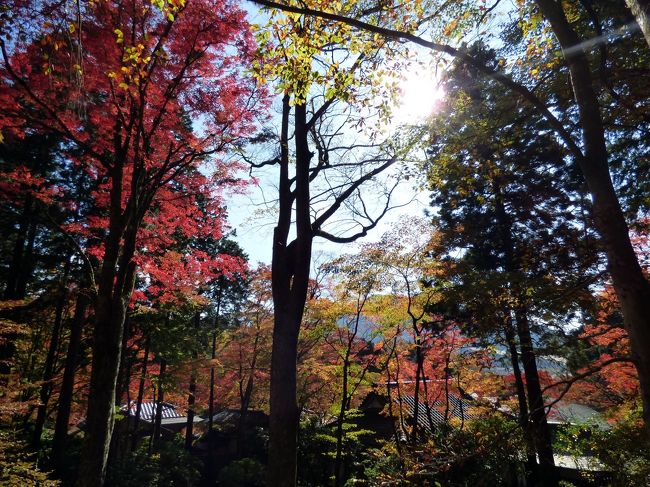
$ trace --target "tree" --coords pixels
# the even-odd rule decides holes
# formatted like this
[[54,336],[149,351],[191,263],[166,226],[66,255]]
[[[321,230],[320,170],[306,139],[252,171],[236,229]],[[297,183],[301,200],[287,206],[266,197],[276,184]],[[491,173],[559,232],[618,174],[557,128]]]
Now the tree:
[[[394,293],[403,298],[408,325],[404,325],[412,335],[416,367],[413,392],[414,402],[413,416],[417,418],[419,413],[421,386],[425,392],[424,397],[429,396],[426,392],[427,384],[424,368],[425,364],[425,347],[423,341],[426,327],[429,323],[428,310],[437,300],[439,296],[436,287],[424,284],[436,277],[436,263],[428,254],[435,238],[427,228],[429,222],[416,218],[403,219],[390,230],[385,233],[377,244],[368,244],[363,247],[362,252],[372,265],[376,265],[385,273]],[[411,441],[414,445],[419,438],[417,421],[414,421],[411,433]]]
[[273,316],[271,289],[271,275],[269,266],[261,265],[249,274],[250,283],[247,296],[242,302],[231,326],[223,333],[222,340],[224,347],[220,354],[220,360],[224,373],[222,386],[225,390],[225,401],[239,406],[239,413],[237,445],[237,455],[241,458],[245,447],[245,431],[247,415],[250,407],[265,405],[268,388],[268,371],[270,364],[270,357]]
[[324,265],[324,269],[337,280],[331,297],[321,299],[320,308],[324,318],[335,327],[332,338],[325,338],[325,342],[333,348],[337,356],[337,365],[340,365],[341,385],[337,411],[336,434],[335,432],[336,445],[334,463],[334,487],[342,486],[345,479],[343,446],[345,437],[344,431],[347,413],[353,406],[353,400],[363,384],[367,384],[371,376],[375,376],[379,369],[379,349],[374,346],[374,340],[378,338],[378,332],[367,317],[366,305],[372,294],[380,291],[383,281],[380,269],[360,256],[344,256]]
[[[338,126],[362,126],[365,117],[357,111],[361,103],[376,98],[373,90],[358,84],[364,75],[370,75],[376,65],[373,61],[374,47],[360,46],[350,52],[340,51],[338,46],[348,38],[345,29],[331,28],[328,24],[308,17],[292,15],[275,20],[269,31],[264,31],[260,36],[269,56],[275,63],[269,71],[264,64],[258,76],[277,80],[278,89],[283,92],[281,122],[277,157],[261,164],[277,164],[279,171],[278,198],[278,221],[273,233],[272,288],[274,307],[274,326],[271,371],[269,477],[270,485],[291,486],[296,483],[296,437],[299,415],[296,399],[296,361],[299,332],[309,289],[312,242],[318,237],[341,243],[351,242],[367,234],[390,208],[390,196],[396,184],[389,184],[388,189],[375,185],[376,194],[386,198],[375,209],[366,203],[361,189],[395,164],[404,149],[387,144],[355,142],[342,137]],[[347,212],[350,223],[344,226],[348,234],[330,233],[328,225]],[[293,121],[293,134],[289,129]]]
[[[253,44],[247,30],[244,12],[224,1],[161,2],[154,8],[146,2],[134,0],[81,5],[73,12],[55,3],[42,17],[31,2],[16,4],[0,42],[3,58],[1,97],[12,100],[4,114],[2,132],[22,133],[30,126],[46,129],[62,136],[77,152],[67,155],[100,182],[93,199],[105,216],[68,230],[94,235],[103,245],[88,250],[100,260],[96,289],[93,356],[87,423],[87,437],[78,485],[97,485],[103,482],[113,423],[116,382],[120,360],[125,311],[131,296],[138,264],[136,251],[159,242],[143,239],[143,225],[160,235],[156,222],[165,224],[165,231],[202,230],[218,238],[221,234],[220,218],[213,220],[210,227],[190,224],[195,196],[213,191],[231,181],[231,166],[217,162],[214,180],[188,170],[228,147],[250,128],[257,88],[238,74],[241,61],[249,59]],[[31,27],[17,36],[23,22]],[[240,50],[235,58],[229,52],[234,46]],[[201,129],[191,121],[201,119]]]
[[[445,274],[449,281],[442,289],[450,316],[468,324],[471,331],[484,337],[504,337],[510,352],[520,404],[520,421],[526,434],[533,440],[542,464],[553,465],[550,431],[547,425],[536,349],[543,346],[544,332],[568,322],[590,304],[589,285],[598,278],[594,238],[586,214],[580,176],[566,171],[563,151],[552,138],[544,136],[540,118],[527,107],[514,100],[503,98],[499,87],[492,80],[477,78],[473,69],[456,62],[449,71],[444,85],[447,95],[440,120],[431,123],[432,139],[429,179],[435,223],[440,227],[440,247],[437,251],[448,263]],[[497,55],[478,44],[469,48],[470,53],[486,65],[497,65]],[[564,176],[560,181],[556,176],[561,170]],[[529,468],[534,469],[537,462],[530,461]],[[519,368],[520,359],[523,366],[523,377]]]

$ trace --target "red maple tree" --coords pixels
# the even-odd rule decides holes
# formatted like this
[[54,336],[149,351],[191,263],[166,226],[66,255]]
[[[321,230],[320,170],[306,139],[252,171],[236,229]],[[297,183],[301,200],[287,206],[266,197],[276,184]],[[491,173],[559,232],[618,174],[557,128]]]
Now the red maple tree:
[[[232,182],[234,166],[216,158],[252,130],[256,110],[264,108],[263,95],[252,79],[243,76],[241,67],[250,62],[255,48],[243,10],[228,0],[172,0],[166,1],[122,0],[82,3],[71,9],[62,3],[14,0],[4,18],[0,46],[3,64],[0,70],[0,98],[7,102],[0,120],[0,132],[16,137],[37,132],[54,133],[65,139],[66,157],[96,181],[93,216],[66,230],[83,237],[88,252],[98,259],[97,276],[93,283],[96,298],[93,343],[93,362],[87,420],[87,440],[79,476],[81,486],[102,484],[113,423],[113,408],[126,307],[131,297],[138,264],[145,266],[165,255],[166,236],[202,233],[218,238],[223,232],[223,213],[214,193]],[[184,265],[196,275],[196,265],[206,260],[205,256],[184,254]],[[199,221],[206,213],[211,216],[208,226]],[[194,211],[198,202],[204,203],[201,212]]]

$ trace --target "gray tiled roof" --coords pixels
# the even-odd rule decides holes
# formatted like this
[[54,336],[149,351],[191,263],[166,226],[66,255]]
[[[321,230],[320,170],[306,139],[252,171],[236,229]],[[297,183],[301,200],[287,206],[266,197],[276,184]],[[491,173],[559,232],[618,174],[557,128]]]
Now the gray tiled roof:
[[588,406],[580,404],[561,401],[552,407],[548,415],[548,422],[552,424],[568,424],[595,423],[605,427],[609,426],[603,419],[601,414],[594,409]]
[[[186,415],[181,414],[176,410],[176,406],[172,405],[173,404],[162,402],[162,420],[175,420],[186,419]],[[141,405],[140,420],[148,422],[152,422],[155,418],[156,410],[156,402],[143,402]],[[135,417],[137,409],[137,403],[132,402],[129,408],[129,416]],[[127,408],[124,406],[123,410]]]
[[[435,426],[445,423],[444,410],[446,406],[445,402],[441,401],[437,401],[427,407],[426,403],[420,402],[418,408],[418,424],[426,430],[431,432],[431,423]],[[449,394],[449,406],[448,419],[466,420],[475,419],[477,416],[470,411],[470,401],[466,399],[461,400],[458,396]],[[402,399],[403,404],[406,405],[408,415],[412,417],[415,410],[415,399],[411,396],[404,396]]]

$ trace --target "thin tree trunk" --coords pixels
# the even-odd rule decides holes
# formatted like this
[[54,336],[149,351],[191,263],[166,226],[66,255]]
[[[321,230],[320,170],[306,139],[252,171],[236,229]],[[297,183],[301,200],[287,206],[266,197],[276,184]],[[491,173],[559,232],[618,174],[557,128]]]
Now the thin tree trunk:
[[116,389],[116,400],[115,405],[120,406],[123,398],[128,390],[130,385],[131,375],[131,358],[129,355],[129,350],[128,343],[131,333],[131,324],[128,312],[125,316],[124,329],[121,349],[122,349]]
[[60,469],[63,465],[65,456],[69,421],[73,397],[74,381],[78,358],[79,348],[83,331],[84,324],[86,320],[86,311],[91,301],[84,291],[80,291],[78,294],[73,318],[70,325],[70,335],[66,357],[61,387],[59,395],[58,406],[54,435],[52,446],[52,462],[56,469]]
[[[129,354],[128,342],[131,334],[131,323],[129,315],[127,311],[124,321],[124,328],[121,346],[121,355],[116,384],[115,405],[115,410],[119,410],[123,403],[123,398],[128,395],[131,379],[131,358]],[[126,422],[126,428],[120,428],[112,435],[109,449],[109,453],[107,463],[109,467],[128,450],[128,419]],[[129,402],[127,398],[126,404],[128,413]]]
[[448,425],[449,419],[449,402],[450,404],[449,397],[449,377],[450,351],[445,358],[445,371],[444,369],[445,375],[445,411],[444,415],[445,425]]
[[166,360],[161,358],[160,361],[160,369],[158,379],[158,387],[156,403],[156,409],[152,439],[151,445],[154,451],[158,450],[161,436],[161,426],[164,397],[164,388],[163,383],[167,365]]
[[150,349],[150,339],[148,335],[145,342],[144,354],[138,392],[135,416],[133,422],[133,428],[131,442],[131,451],[135,450],[137,446],[140,424],[140,419],[145,388],[148,361]]
[[[198,359],[198,351],[195,346],[192,356],[193,361],[189,384],[188,403],[188,409],[185,440],[185,449],[190,450],[192,446],[193,434],[193,426],[195,414],[194,407],[196,396],[196,362]],[[200,328],[200,314],[197,310],[195,314],[195,331],[197,335]]]
[[52,330],[52,334],[44,366],[43,377],[43,381],[40,388],[39,401],[31,446],[35,449],[39,448],[42,433],[47,414],[47,407],[51,393],[53,376],[54,364],[59,347],[59,342],[63,317],[63,313],[67,296],[66,289],[71,259],[69,255],[65,262],[64,272],[59,287],[59,297],[57,302]]
[[[547,421],[540,381],[527,313],[525,299],[518,287],[520,282],[525,282],[525,277],[522,273],[516,246],[512,237],[512,222],[505,208],[500,180],[496,176],[492,182],[492,187],[495,198],[495,212],[498,224],[502,250],[504,254],[503,264],[510,277],[511,291],[518,304],[514,311],[517,333],[521,350],[521,358],[523,366],[528,400],[528,418],[532,424],[532,428],[536,450],[541,466],[539,470],[540,475],[544,476],[545,485],[557,485],[557,479],[555,473],[551,434]],[[516,348],[510,352],[516,355]]]
[[186,429],[185,440],[185,447],[188,451],[192,448],[193,436],[193,426],[195,414],[194,408],[196,392],[196,376],[193,371],[190,377],[188,396],[188,409]]
[[215,368],[214,363],[216,356],[216,351],[217,335],[219,324],[219,319],[222,294],[222,289],[219,289],[217,297],[217,303],[216,312],[213,325],[212,344],[211,356],[210,379],[209,404],[208,405],[208,431],[211,432],[213,428],[214,404],[215,380]]
[[525,374],[529,409],[529,416],[533,426],[535,443],[540,465],[540,473],[544,478],[544,485],[557,485],[558,481],[555,476],[555,472],[551,433],[547,421],[540,381],[526,309],[520,305],[515,311],[515,317],[521,350],[521,356]]
[[419,424],[419,413],[420,401],[419,397],[420,387],[420,379],[423,372],[423,359],[421,337],[417,326],[414,322],[413,326],[415,335],[416,357],[416,371],[414,395],[413,427],[411,434],[411,443],[416,444],[418,440]]
[[363,296],[360,292],[357,297],[357,306],[353,329],[348,331],[347,344],[344,357],[342,374],[343,378],[340,407],[337,424],[337,432],[336,437],[337,441],[335,463],[335,487],[339,487],[343,480],[342,450],[343,442],[343,428],[346,412],[350,407],[351,398],[354,393],[354,387],[350,395],[348,392],[348,375],[350,364],[350,357],[353,345],[358,333],[362,310],[368,297],[369,291]]
[[525,387],[519,363],[518,354],[512,322],[509,317],[504,324],[504,330],[512,364],[519,409],[519,422],[521,426],[527,448],[526,453],[526,479],[533,485],[537,476],[537,464],[534,441],[531,434],[529,416]]

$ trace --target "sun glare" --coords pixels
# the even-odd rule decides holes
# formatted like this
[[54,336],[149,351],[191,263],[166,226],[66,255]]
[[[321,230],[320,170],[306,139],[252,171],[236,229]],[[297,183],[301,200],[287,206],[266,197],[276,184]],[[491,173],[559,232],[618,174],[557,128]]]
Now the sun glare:
[[444,89],[433,70],[427,69],[421,67],[415,68],[415,67],[408,71],[400,85],[401,96],[398,105],[394,111],[393,122],[397,125],[409,124],[421,122],[433,114],[438,110],[445,95]]

